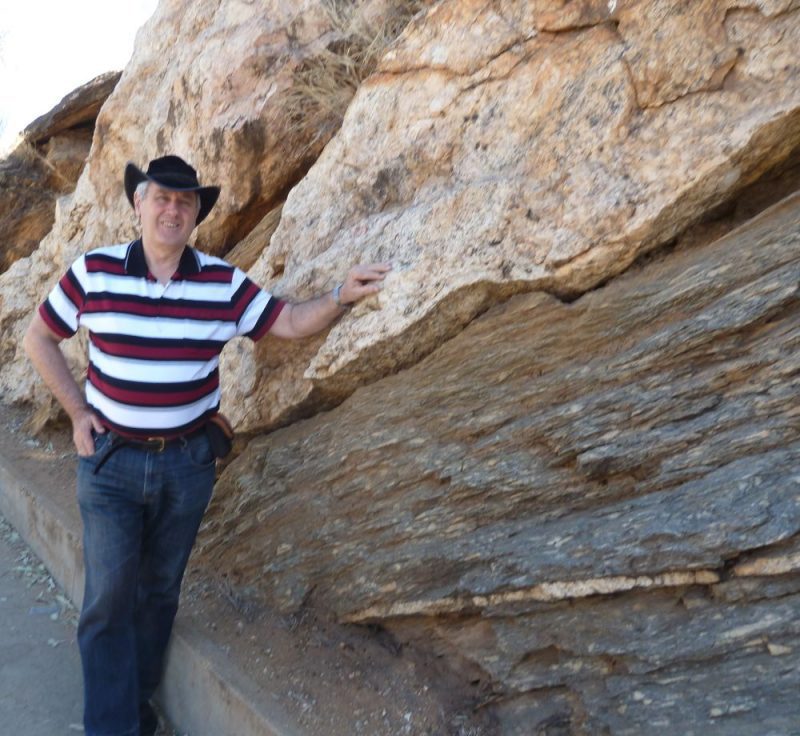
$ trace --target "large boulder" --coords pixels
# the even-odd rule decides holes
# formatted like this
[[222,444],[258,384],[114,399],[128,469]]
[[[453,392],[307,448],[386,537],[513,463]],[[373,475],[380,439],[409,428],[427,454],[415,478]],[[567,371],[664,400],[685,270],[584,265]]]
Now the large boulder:
[[325,337],[311,342],[271,374],[273,359],[284,347],[270,340],[256,347],[244,346],[231,353],[226,409],[244,429],[274,426],[321,405],[336,403],[358,386],[417,361],[486,308],[516,292],[538,289],[572,297],[617,275],[643,253],[667,241],[784,158],[800,143],[800,18],[796,2],[671,2],[499,3],[482,0],[446,0],[415,20],[354,98],[340,132],[288,198],[278,230],[251,273],[281,294],[307,296],[333,286],[353,262],[388,260],[396,267],[379,299],[351,313]]
[[[223,474],[202,537],[198,564],[286,612],[313,605],[335,613],[341,621],[376,624],[405,641],[439,652],[456,669],[493,691],[505,733],[644,733],[656,721],[669,733],[686,733],[704,722],[713,734],[788,733],[800,717],[796,691],[800,681],[800,433],[796,384],[800,339],[800,195],[793,196],[711,245],[678,250],[569,303],[544,294],[519,295],[492,309],[412,368],[358,390],[336,409],[255,440]],[[556,721],[566,730],[541,730]]]

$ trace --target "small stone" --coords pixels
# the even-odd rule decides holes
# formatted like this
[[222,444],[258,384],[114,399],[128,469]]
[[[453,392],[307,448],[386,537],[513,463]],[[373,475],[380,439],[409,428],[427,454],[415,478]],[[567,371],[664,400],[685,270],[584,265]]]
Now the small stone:
[[771,643],[767,643],[767,648],[769,652],[772,656],[783,656],[792,652],[793,651],[792,647],[776,644]]
[[49,604],[45,605],[32,606],[29,610],[29,615],[35,616],[38,615],[49,615],[52,619],[52,615],[58,616],[58,608],[57,604]]

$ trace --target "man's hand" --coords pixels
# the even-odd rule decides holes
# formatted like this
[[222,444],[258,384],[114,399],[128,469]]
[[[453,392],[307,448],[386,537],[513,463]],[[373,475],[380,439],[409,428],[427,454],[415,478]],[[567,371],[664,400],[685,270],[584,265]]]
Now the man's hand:
[[389,263],[374,263],[372,264],[361,264],[354,267],[349,271],[341,287],[339,294],[342,305],[350,305],[365,297],[378,293],[381,288],[379,282],[383,280],[392,267]]
[[96,414],[87,408],[72,419],[73,429],[73,440],[79,456],[87,457],[93,454],[95,450],[94,440],[92,434],[92,430],[99,434],[103,434],[106,431]]
[[271,334],[278,337],[294,339],[308,337],[325,329],[338,317],[342,314],[342,308],[380,291],[380,284],[392,267],[387,263],[360,264],[350,269],[339,291],[340,304],[336,304],[331,291],[320,297],[296,304],[287,304],[278,316],[270,330]]

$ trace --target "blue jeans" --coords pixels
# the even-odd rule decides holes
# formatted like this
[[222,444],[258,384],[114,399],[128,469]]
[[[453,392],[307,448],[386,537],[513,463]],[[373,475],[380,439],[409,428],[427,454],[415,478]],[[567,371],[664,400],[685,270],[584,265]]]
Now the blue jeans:
[[129,445],[117,449],[94,475],[93,471],[110,442],[108,433],[97,437],[94,455],[78,460],[78,498],[84,530],[85,591],[77,636],[84,674],[84,720],[86,736],[140,736],[139,711],[145,709],[161,678],[164,655],[176,613],[182,576],[198,529],[213,490],[216,463],[205,434],[168,445],[161,453]]

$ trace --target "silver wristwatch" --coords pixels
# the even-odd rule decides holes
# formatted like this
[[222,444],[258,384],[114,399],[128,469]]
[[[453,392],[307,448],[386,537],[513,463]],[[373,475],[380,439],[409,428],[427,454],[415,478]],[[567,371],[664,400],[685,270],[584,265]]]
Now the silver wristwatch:
[[336,305],[342,308],[349,308],[353,305],[342,303],[340,293],[343,286],[343,282],[333,288],[332,295],[333,299]]

